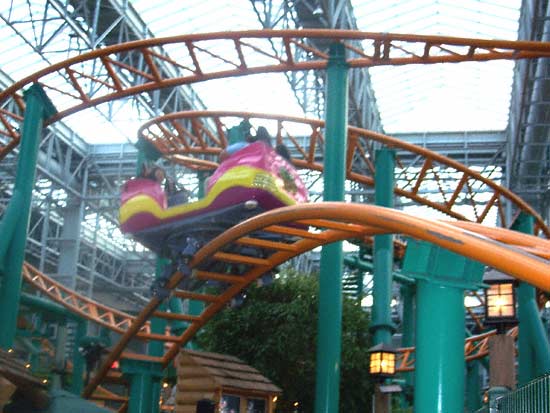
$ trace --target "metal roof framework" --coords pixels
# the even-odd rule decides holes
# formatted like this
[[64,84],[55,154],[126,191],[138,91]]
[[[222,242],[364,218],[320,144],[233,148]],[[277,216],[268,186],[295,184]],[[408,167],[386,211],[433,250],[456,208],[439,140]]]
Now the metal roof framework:
[[[3,62],[0,68],[0,84],[4,87],[37,69],[93,49],[126,41],[169,34],[160,30],[164,27],[181,33],[261,27],[276,28],[327,27],[390,31],[381,27],[383,22],[390,22],[392,31],[464,34],[453,31],[470,28],[477,37],[511,37],[513,24],[519,24],[519,38],[532,40],[543,39],[547,1],[524,0],[520,7],[504,7],[494,1],[478,2],[462,2],[459,8],[451,1],[428,2],[394,1],[381,7],[375,2],[297,0],[293,2],[274,0],[230,2],[226,1],[199,3],[187,8],[167,9],[172,2],[155,3],[156,16],[147,6],[148,2],[135,0],[67,0],[28,1],[10,0],[0,12],[0,34],[5,40],[2,48]],[[455,132],[454,144],[448,153],[482,168],[494,165],[504,174],[503,179],[547,217],[547,196],[548,144],[545,134],[546,77],[548,62],[544,59],[516,64],[509,124],[505,108],[497,117],[497,132],[465,132],[469,118],[458,119],[465,128]],[[402,122],[403,116],[415,117],[410,108],[422,106],[427,98],[415,92],[415,87],[435,83],[439,87],[450,81],[440,68],[429,74],[406,67],[381,73],[351,70],[351,121],[356,125],[378,130]],[[86,134],[75,120],[67,119],[65,125],[71,137],[68,143],[62,144],[57,129],[48,131],[54,152],[48,152],[45,139],[44,154],[50,156],[57,151],[56,160],[62,165],[72,165],[73,171],[83,162],[91,165],[86,189],[94,198],[86,227],[101,226],[97,222],[105,215],[112,224],[116,205],[115,195],[119,183],[132,174],[132,151],[113,146],[93,147],[78,138],[77,133]],[[165,92],[154,92],[147,96],[107,105],[90,117],[90,123],[102,124],[101,133],[121,135],[133,140],[133,130],[124,118],[128,111],[137,112],[139,119],[147,120],[154,115],[190,108],[203,109],[204,104],[195,88],[181,87]],[[302,74],[287,75],[290,85],[304,113],[322,116],[324,107],[324,81],[321,72],[310,71]],[[449,148],[450,138],[442,128],[430,130],[431,122],[424,122],[425,130],[399,135],[406,139],[419,140],[428,148]],[[61,174],[50,171],[45,179],[38,181],[51,198],[54,189],[63,195],[49,209],[64,209],[63,199],[71,190]],[[9,198],[9,182],[14,162],[2,162],[4,199]],[[490,70],[483,68],[472,69],[475,79],[469,86],[477,87]],[[475,110],[492,111],[491,103],[473,103]],[[387,98],[375,92],[377,82],[389,93]],[[82,161],[75,158],[75,147],[83,150]],[[112,234],[112,228],[101,228],[105,238]],[[182,24],[168,24],[164,15]],[[473,128],[491,130],[496,128],[482,125]],[[478,146],[468,140],[470,136],[476,136]],[[38,258],[46,253],[35,246]],[[459,96],[463,93],[459,86],[452,92]],[[436,23],[428,24],[428,18],[438,18]],[[246,83],[239,83],[235,90],[245,87]],[[194,179],[183,175],[193,185]],[[364,188],[349,188],[360,192]],[[122,287],[124,282],[113,280]],[[204,92],[209,100],[213,95]],[[490,24],[486,16],[493,16]],[[231,13],[225,8],[230,3]]]

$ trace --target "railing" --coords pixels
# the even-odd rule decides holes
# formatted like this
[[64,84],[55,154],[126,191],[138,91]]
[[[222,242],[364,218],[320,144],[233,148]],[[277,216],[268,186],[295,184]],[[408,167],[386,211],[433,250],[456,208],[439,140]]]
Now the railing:
[[550,373],[533,380],[529,383],[524,385],[496,400],[493,407],[485,406],[475,413],[546,413],[550,412]]
[[550,412],[550,374],[547,374],[534,380],[497,400],[497,412],[501,413],[538,412],[543,413]]

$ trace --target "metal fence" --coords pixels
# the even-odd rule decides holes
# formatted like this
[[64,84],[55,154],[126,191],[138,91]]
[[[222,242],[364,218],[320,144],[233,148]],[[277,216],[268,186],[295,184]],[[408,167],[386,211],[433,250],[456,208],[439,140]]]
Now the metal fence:
[[550,413],[550,373],[538,378],[497,400],[497,413]]
[[496,400],[492,407],[485,406],[475,413],[550,413],[550,374],[546,374],[515,390]]

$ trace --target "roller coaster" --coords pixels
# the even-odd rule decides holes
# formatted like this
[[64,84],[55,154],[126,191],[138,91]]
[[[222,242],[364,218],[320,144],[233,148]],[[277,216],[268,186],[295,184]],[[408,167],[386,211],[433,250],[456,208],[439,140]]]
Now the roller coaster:
[[[381,234],[400,234],[428,242],[496,269],[534,286],[542,292],[550,292],[550,252],[549,229],[539,214],[517,196],[481,174],[443,156],[384,135],[353,127],[347,129],[346,178],[366,186],[374,186],[374,149],[381,145],[414,155],[418,161],[414,169],[403,166],[393,193],[441,212],[458,221],[436,222],[412,216],[396,210],[368,205],[332,202],[283,206],[258,215],[250,214],[245,221],[230,225],[189,253],[185,266],[176,268],[138,315],[134,317],[100,304],[65,287],[26,263],[21,271],[26,282],[69,310],[121,335],[82,393],[84,397],[101,398],[95,391],[106,377],[113,363],[124,358],[146,360],[168,366],[183,345],[189,342],[202,326],[259,277],[292,258],[321,246],[345,239],[365,239]],[[139,93],[211,79],[260,73],[293,71],[326,68],[329,58],[323,45],[336,42],[344,45],[348,53],[347,62],[351,68],[381,65],[425,64],[550,57],[550,45],[545,43],[478,40],[443,37],[314,30],[286,31],[258,31],[193,35],[134,42],[96,50],[49,67],[22,80],[0,93],[0,160],[20,143],[19,123],[23,121],[26,106],[21,91],[36,83],[58,103],[58,112],[44,118],[46,125],[90,107]],[[288,145],[296,168],[323,172],[324,122],[317,120],[253,113],[201,111],[169,114],[152,120],[140,128],[140,136],[154,145],[167,159],[195,170],[211,170],[217,167],[217,157],[228,145],[222,118],[273,120],[277,122],[276,142]],[[204,308],[199,315],[179,314],[158,310],[167,296],[204,302]],[[124,352],[128,344],[134,338],[165,343],[163,355],[159,357]],[[467,361],[487,356],[487,340],[491,332],[466,339],[465,354]],[[535,235],[522,234],[508,229],[512,222],[510,211],[533,216]],[[187,322],[183,332],[152,332],[150,317]],[[184,281],[188,279],[221,283],[224,287],[216,293],[193,292]],[[402,348],[397,371],[411,371],[414,367],[414,348]],[[423,195],[424,187],[435,181],[444,201],[437,202]],[[451,188],[442,184],[442,169],[448,169],[459,174],[458,184]],[[306,125],[311,131],[310,136],[298,138],[291,133],[288,124]],[[503,228],[490,228],[482,225],[493,211]],[[159,68],[159,61],[174,67],[181,76],[173,77]],[[100,78],[85,72],[91,64],[103,67],[104,75]],[[179,52],[177,61],[158,51],[159,45]],[[473,207],[473,219],[460,213],[458,206],[465,203]],[[115,67],[132,74],[135,82],[128,84],[117,73]],[[490,193],[490,200],[480,207],[479,192]],[[364,41],[368,53],[351,45],[354,40]],[[140,59],[146,62],[145,68],[131,65]],[[280,45],[280,51],[272,47],[273,39]],[[89,93],[95,87],[103,92],[93,95]],[[508,333],[514,337],[518,334],[515,328]],[[217,65],[208,64],[213,58]]]

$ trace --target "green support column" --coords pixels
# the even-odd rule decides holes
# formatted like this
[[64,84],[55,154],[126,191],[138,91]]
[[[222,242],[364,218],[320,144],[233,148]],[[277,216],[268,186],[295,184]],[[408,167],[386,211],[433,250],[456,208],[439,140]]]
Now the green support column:
[[[393,235],[375,235],[374,240],[374,254],[373,295],[372,317],[373,345],[384,343],[391,344],[391,338],[394,331],[394,327],[391,318],[393,251]],[[395,151],[388,149],[376,150],[375,169],[375,205],[393,208],[394,204],[393,190],[394,186]]]
[[417,278],[416,295],[416,346],[414,402],[415,413],[462,413],[464,409],[465,375],[464,343],[465,320],[463,299],[464,289],[480,287],[484,267],[480,264],[429,243],[409,239],[402,269],[406,274]]
[[121,363],[121,367],[123,374],[129,377],[130,385],[128,413],[153,413],[159,411],[159,399],[155,394],[155,388],[160,385],[160,381],[163,375],[162,364],[150,361],[142,360],[122,359]]
[[[156,317],[151,317],[151,333],[158,334],[164,334],[168,322],[164,319]],[[151,341],[148,346],[148,354],[151,356],[162,357],[164,353],[164,343],[160,341]],[[155,278],[160,278],[163,274],[166,266],[170,265],[170,260],[161,257],[157,257],[155,271]],[[166,311],[166,305],[167,304],[163,303],[159,306],[158,311]]]
[[[521,282],[517,289],[519,331],[518,340],[518,381],[520,386],[543,374],[550,372],[550,345],[537,307],[536,296],[536,289],[531,285]],[[513,224],[512,229],[524,233],[533,234],[534,230],[534,218],[528,214],[521,213]]]
[[464,403],[464,332],[465,324],[463,307],[463,290],[459,288],[443,286],[429,281],[419,281],[417,287],[417,330],[415,372],[415,389],[414,393],[415,411],[425,413],[436,413],[440,412],[453,413],[462,412]]
[[[342,242],[337,242],[323,247],[321,254],[317,356],[315,413],[338,413],[341,346],[342,296],[342,275],[343,259]],[[348,104],[347,100],[348,86],[348,66],[345,59],[345,47],[338,43],[330,45],[329,60],[327,70],[325,153],[324,168],[324,201],[343,201],[344,195],[346,156]]]
[[[157,413],[159,410],[159,404],[161,388],[160,379],[152,380],[154,379],[138,369],[141,373],[131,375],[131,396],[134,391],[134,385],[136,388],[136,392],[145,385],[149,387],[144,401],[135,407],[137,410],[128,409],[128,413],[141,412],[146,412]],[[167,326],[167,320],[160,318],[154,316],[151,320],[151,333],[160,334],[164,334]],[[164,353],[164,342],[158,341],[150,341],[148,345],[148,355],[156,357],[162,357]],[[170,265],[170,260],[158,256],[156,263],[155,274],[156,278],[162,277],[165,267]],[[167,303],[163,303],[159,306],[158,311],[166,311],[167,307]],[[145,405],[150,402],[150,409],[145,410],[141,410],[142,403]],[[168,307],[170,307],[170,301],[175,300],[179,300],[175,297],[170,297],[168,303]],[[177,307],[170,311],[178,313]],[[132,368],[136,367],[134,364]],[[149,370],[143,370],[146,372]]]
[[83,356],[79,350],[80,345],[79,340],[81,337],[85,337],[87,334],[87,321],[82,319],[77,321],[76,327],[75,344],[73,349],[72,362],[73,366],[72,371],[72,376],[71,391],[73,394],[80,395],[82,392],[84,385],[84,379],[85,361]]
[[0,323],[2,330],[0,337],[0,348],[7,349],[12,348],[15,336],[21,286],[21,274],[27,236],[32,196],[32,191],[34,184],[39,142],[43,125],[43,120],[50,117],[56,113],[55,108],[40,86],[36,84],[28,89],[24,95],[26,104],[14,190],[14,204],[10,203],[0,225],[0,253],[0,277],[1,281],[0,294]]
[[[401,347],[410,347],[414,346],[414,340],[415,322],[414,318],[415,310],[415,285],[409,284],[403,284],[400,289],[401,297],[403,301],[402,328],[402,338]],[[414,381],[414,376],[413,372],[407,372],[402,374],[405,380],[403,396],[405,407],[409,403],[412,398],[412,392]]]
[[466,388],[466,407],[468,412],[474,412],[482,407],[481,390],[482,382],[481,384],[480,367],[480,362],[476,360],[467,363]]

